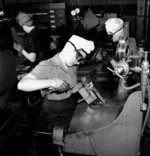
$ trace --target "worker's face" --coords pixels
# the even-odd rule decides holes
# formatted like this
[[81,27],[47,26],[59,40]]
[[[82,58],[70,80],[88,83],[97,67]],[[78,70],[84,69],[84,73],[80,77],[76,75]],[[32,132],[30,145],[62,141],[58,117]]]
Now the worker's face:
[[122,36],[122,33],[119,32],[115,33],[112,37],[112,41],[115,42],[119,41],[120,36]]
[[109,38],[114,42],[117,42],[119,39],[121,35],[122,37],[123,33],[123,27],[117,31],[113,33],[108,31],[107,33]]
[[68,57],[66,57],[66,62],[67,66],[70,66],[82,64],[85,62],[86,54],[86,52],[82,49],[80,49],[76,51],[77,50],[75,50],[71,52],[70,52]]
[[24,25],[22,27],[25,32],[28,33],[30,32],[30,30],[28,26]]

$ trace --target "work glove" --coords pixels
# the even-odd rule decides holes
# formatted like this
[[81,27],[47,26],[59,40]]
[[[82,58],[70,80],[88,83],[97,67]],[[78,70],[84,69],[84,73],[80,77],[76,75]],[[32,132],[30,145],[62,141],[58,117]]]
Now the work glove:
[[55,81],[55,87],[58,92],[65,92],[70,89],[70,84],[68,83],[64,80],[61,80],[56,78],[54,79]]
[[23,47],[18,43],[14,43],[14,46],[13,46],[15,50],[16,50],[20,53],[22,53],[23,49]]

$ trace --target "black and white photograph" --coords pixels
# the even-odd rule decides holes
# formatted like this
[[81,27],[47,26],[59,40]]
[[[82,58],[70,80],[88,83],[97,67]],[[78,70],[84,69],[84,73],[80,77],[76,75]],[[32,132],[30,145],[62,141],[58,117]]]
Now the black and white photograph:
[[0,156],[150,156],[150,0],[0,0]]

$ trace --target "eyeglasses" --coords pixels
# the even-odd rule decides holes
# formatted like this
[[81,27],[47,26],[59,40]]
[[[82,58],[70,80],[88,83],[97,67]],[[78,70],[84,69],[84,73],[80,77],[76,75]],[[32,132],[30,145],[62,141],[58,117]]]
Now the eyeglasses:
[[83,64],[86,60],[82,55],[81,53],[85,53],[86,55],[86,53],[83,49],[79,49],[75,52],[78,52],[76,54],[76,58],[77,62],[80,62],[78,63]]
[[83,64],[85,62],[85,58],[83,57],[81,53],[85,53],[86,56],[88,54],[81,48],[82,49],[77,49],[75,45],[70,41],[68,41],[74,48],[76,52],[76,58],[77,62],[80,62],[78,63]]
[[123,26],[115,32],[113,33],[108,34],[108,37],[111,38],[112,38],[114,34],[118,33],[121,29],[123,29],[124,26]]

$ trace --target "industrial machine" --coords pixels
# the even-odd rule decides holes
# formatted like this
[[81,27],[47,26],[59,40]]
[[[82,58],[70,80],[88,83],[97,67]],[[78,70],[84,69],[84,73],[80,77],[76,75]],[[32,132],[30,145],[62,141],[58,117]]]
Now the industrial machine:
[[[112,65],[112,69],[108,67],[111,72],[119,78],[118,85],[114,86],[113,87],[113,83],[109,84],[105,83],[105,85],[108,85],[108,89],[110,89],[108,94],[102,89],[103,85],[101,86],[99,90],[107,101],[106,102],[110,107],[97,107],[91,108],[87,103],[89,102],[83,102],[77,105],[77,106],[69,126],[68,130],[65,134],[59,129],[54,129],[54,144],[58,145],[62,149],[60,153],[63,154],[63,152],[68,153],[79,154],[83,155],[104,156],[136,156],[141,154],[140,146],[141,138],[142,137],[149,113],[150,107],[150,98],[149,75],[149,71],[148,52],[139,50],[138,54],[132,55],[129,52],[128,42],[127,44],[124,39],[125,38],[121,38],[117,46],[116,54],[115,58],[110,60]],[[137,81],[130,83],[128,78],[136,75],[140,77]],[[122,91],[118,90],[121,86]]]

